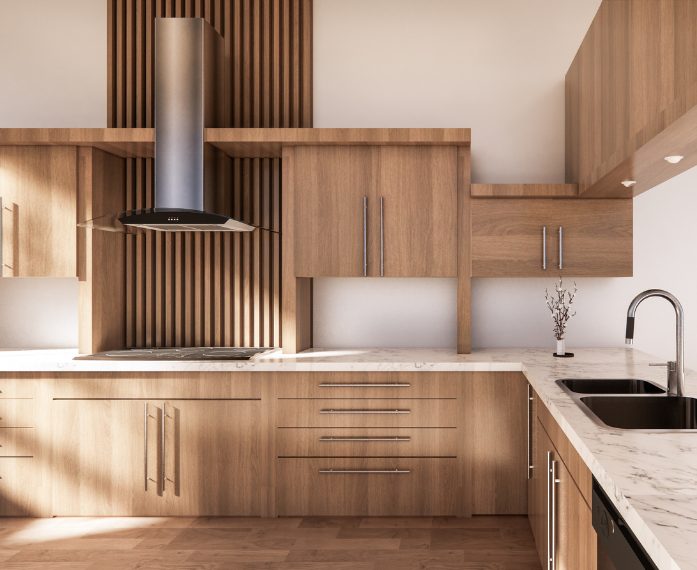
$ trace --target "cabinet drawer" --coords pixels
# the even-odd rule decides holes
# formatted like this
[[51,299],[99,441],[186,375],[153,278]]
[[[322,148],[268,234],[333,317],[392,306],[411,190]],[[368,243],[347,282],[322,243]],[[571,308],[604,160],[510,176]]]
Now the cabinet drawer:
[[259,399],[261,395],[261,384],[265,375],[241,372],[221,373],[212,372],[158,373],[131,372],[133,373],[104,373],[64,375],[57,377],[51,388],[54,399],[146,399],[152,400],[185,399]]
[[385,398],[455,398],[457,394],[458,382],[462,382],[464,374],[460,373],[430,373],[426,372],[402,373],[379,372],[365,373],[326,373],[315,372],[306,374],[284,373],[276,375],[276,388],[278,396],[282,398],[366,398],[374,397]]
[[278,427],[457,427],[457,399],[375,399],[298,399],[278,400]]
[[11,398],[32,398],[35,396],[36,386],[36,382],[30,379],[4,378],[0,378],[0,399]]
[[1,457],[0,462],[0,516],[40,516],[39,507],[42,490],[36,487],[38,463],[34,458],[11,458]]
[[34,454],[35,438],[35,428],[0,428],[0,457],[10,457],[14,456],[27,457],[32,457]]
[[443,516],[457,514],[457,493],[453,490],[458,487],[457,459],[392,458],[359,459],[345,458],[299,459],[278,459],[277,482],[278,516]]
[[457,430],[453,428],[320,428],[303,429],[286,428],[277,430],[277,454],[282,457],[405,457],[457,457]]
[[35,427],[35,404],[33,399],[5,399],[0,401],[0,428],[9,427],[15,428],[20,427]]

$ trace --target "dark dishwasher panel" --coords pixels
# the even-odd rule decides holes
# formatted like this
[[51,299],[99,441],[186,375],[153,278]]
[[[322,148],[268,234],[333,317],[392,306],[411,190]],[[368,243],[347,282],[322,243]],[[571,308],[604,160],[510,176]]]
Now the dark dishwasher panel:
[[593,480],[592,505],[592,522],[598,538],[598,570],[658,570],[658,568],[652,561],[632,532],[627,526],[617,510],[594,478]]

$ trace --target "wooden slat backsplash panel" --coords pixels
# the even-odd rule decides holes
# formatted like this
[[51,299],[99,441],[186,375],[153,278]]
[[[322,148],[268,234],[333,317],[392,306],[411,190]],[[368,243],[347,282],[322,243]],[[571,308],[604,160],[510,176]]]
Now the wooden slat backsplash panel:
[[[220,205],[236,217],[261,228],[249,234],[167,234],[145,231],[126,237],[126,343],[130,347],[215,345],[220,346],[280,345],[281,177],[280,159],[229,159],[221,154],[215,158],[221,181]],[[109,59],[108,112],[110,127],[153,127],[153,38],[155,17],[204,17],[224,37],[227,60],[226,96],[230,103],[223,127],[312,127],[312,0],[108,0]],[[153,206],[153,160],[139,158],[126,160],[126,209]]]

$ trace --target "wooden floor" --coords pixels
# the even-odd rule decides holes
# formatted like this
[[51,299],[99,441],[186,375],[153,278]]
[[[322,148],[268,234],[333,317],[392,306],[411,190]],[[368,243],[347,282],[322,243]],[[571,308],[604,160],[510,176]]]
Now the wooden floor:
[[474,517],[470,519],[438,518],[292,518],[270,519],[236,518],[102,518],[0,519],[0,566],[3,570],[22,569],[79,569],[256,570],[418,570],[513,570],[540,569],[527,517]]

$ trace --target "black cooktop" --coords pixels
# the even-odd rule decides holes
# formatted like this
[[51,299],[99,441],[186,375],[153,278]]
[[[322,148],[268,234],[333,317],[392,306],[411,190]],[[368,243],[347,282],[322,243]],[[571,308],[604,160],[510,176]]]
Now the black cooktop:
[[78,360],[119,360],[188,361],[211,360],[249,360],[257,356],[276,349],[265,347],[189,347],[185,348],[141,348],[107,351],[89,355],[79,356],[74,359]]

